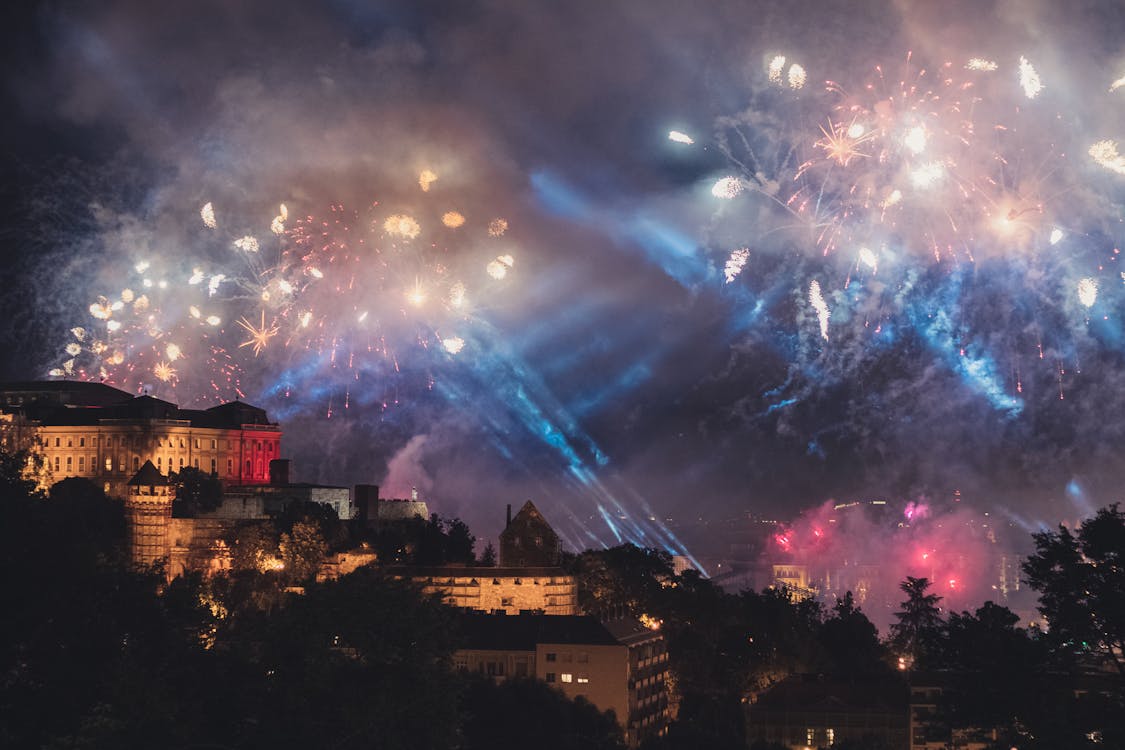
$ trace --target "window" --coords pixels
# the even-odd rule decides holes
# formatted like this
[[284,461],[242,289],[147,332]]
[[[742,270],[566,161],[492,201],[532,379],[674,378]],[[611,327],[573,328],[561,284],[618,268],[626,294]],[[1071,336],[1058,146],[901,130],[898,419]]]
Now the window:
[[134,470],[140,469],[139,468],[139,456],[134,455],[133,458],[132,465]]
[[[199,458],[197,457],[195,458],[194,459],[194,468],[199,469]],[[212,459],[212,466],[214,466],[215,461],[216,460]],[[214,472],[214,468],[212,468],[212,472]]]
[[585,684],[589,683],[589,679],[588,675],[584,674],[579,674],[576,679],[576,683]]
[[156,464],[158,469],[162,468],[162,458],[161,456],[157,456],[157,462]]
[[197,451],[201,447],[199,438],[195,438],[194,441],[194,447]]
[[68,436],[67,445],[68,449],[73,447],[73,438]]
[[179,440],[179,447],[182,449],[186,447],[185,439],[182,436]]
[[547,653],[546,656],[546,661],[549,662],[554,662],[556,661],[557,657],[556,653]]
[[79,447],[85,447],[86,442],[86,438],[84,437],[80,437],[79,440]]
[[112,471],[112,457],[107,456],[104,463],[105,471],[109,472]]
[[[217,474],[217,459],[211,457],[210,464],[210,470],[212,474]],[[198,459],[196,459],[196,468],[198,468]]]
[[[210,443],[210,448],[214,451],[217,447],[217,440],[211,438]],[[227,446],[229,450],[229,440]]]
[[85,473],[85,456],[78,456],[78,469],[79,473]]
[[810,746],[815,746],[815,728],[806,728],[806,745],[812,747]]
[[245,466],[245,472],[247,476],[250,476],[252,471],[251,462],[250,460],[247,460]]
[[185,464],[185,460],[183,456],[182,455],[179,459],[179,469],[183,469]]
[[556,675],[552,672],[548,672],[545,676],[545,681],[548,683],[554,683],[556,680]]
[[68,455],[66,458],[66,470],[69,474],[73,469],[73,457]]
[[60,458],[56,455],[54,458],[54,469],[56,472],[60,470]]
[[126,468],[126,460],[124,455],[120,455],[118,458],[118,472],[124,472]]
[[113,443],[113,439],[112,436],[110,436],[106,438],[106,446],[107,448],[112,447]]
[[227,463],[227,471],[228,475],[233,475],[234,472],[233,467],[233,460],[228,458]]
[[827,744],[830,746],[834,744],[835,735],[834,728],[829,728],[826,730]]
[[58,436],[55,439],[55,447],[60,447],[61,445],[61,440]]
[[570,673],[561,673],[560,678],[561,682],[566,683],[573,683],[573,675]]

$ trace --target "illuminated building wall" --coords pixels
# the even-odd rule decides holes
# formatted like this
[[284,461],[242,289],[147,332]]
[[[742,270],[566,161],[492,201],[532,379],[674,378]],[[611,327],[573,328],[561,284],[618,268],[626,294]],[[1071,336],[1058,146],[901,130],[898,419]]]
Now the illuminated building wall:
[[487,675],[498,681],[516,677],[534,677],[550,685],[570,698],[583,697],[602,711],[613,710],[624,731],[627,743],[634,747],[647,737],[662,734],[668,724],[668,657],[664,638],[659,631],[649,629],[632,620],[616,620],[601,622],[591,616],[556,617],[525,615],[514,617],[475,615],[463,619],[462,645],[454,654],[454,665],[461,670]]
[[147,396],[136,397],[101,384],[53,381],[0,385],[0,408],[8,417],[10,426],[20,425],[20,434],[34,433],[52,483],[68,477],[83,477],[100,484],[109,495],[125,497],[127,481],[149,460],[164,475],[190,466],[218,476],[226,485],[253,485],[269,483],[269,463],[280,455],[281,428],[268,420],[265,410],[235,401],[203,410],[181,409],[177,405]]
[[172,499],[167,479],[157,471],[151,462],[147,462],[129,481],[125,503],[126,519],[129,531],[131,561],[134,566],[145,567],[160,563],[167,563],[169,555],[169,527],[171,519]]
[[514,615],[530,612],[552,615],[574,615],[577,611],[577,585],[574,577],[557,568],[470,568],[449,566],[425,568],[392,568],[387,571],[392,575],[409,580],[422,586],[425,594],[439,593],[448,605],[485,613]]

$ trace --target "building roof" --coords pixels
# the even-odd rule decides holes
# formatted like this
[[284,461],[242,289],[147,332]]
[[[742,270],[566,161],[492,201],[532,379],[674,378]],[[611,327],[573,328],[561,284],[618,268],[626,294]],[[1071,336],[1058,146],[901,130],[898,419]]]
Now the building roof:
[[151,486],[166,486],[169,484],[168,480],[155,466],[150,459],[145,462],[137,472],[126,484],[132,486],[144,485]]
[[464,614],[460,621],[461,630],[459,642],[462,649],[535,651],[537,645],[546,644],[595,645],[622,645],[596,617],[581,615],[521,615],[515,616],[476,614]]
[[183,421],[193,427],[221,429],[239,429],[246,425],[278,427],[269,420],[265,410],[239,401],[230,402],[203,410],[179,408],[176,404],[146,395],[137,397],[103,384],[77,381],[44,381],[0,384],[0,408],[18,412],[44,426],[96,426],[104,420],[120,422],[145,422],[150,420]]
[[130,400],[134,395],[103,383],[65,380],[51,381],[17,381],[0,383],[0,403],[11,405],[17,398],[22,405],[28,402],[48,402],[61,405],[78,406],[101,406]]
[[904,682],[896,677],[850,681],[829,679],[818,675],[794,675],[785,679],[762,694],[750,710],[778,710],[816,712],[894,713],[905,712],[908,701],[908,691]]
[[386,568],[388,574],[405,576],[415,578],[474,578],[484,580],[496,578],[520,578],[573,577],[565,569],[558,567],[521,567],[457,566],[449,565],[447,566],[390,566]]

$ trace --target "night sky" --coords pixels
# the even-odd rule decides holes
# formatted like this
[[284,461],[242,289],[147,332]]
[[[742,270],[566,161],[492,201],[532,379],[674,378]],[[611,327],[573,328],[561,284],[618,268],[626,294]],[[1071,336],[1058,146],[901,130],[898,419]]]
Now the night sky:
[[[462,515],[482,536],[496,533],[505,504],[534,499],[574,547],[628,540],[679,549],[655,518],[790,516],[828,501],[877,498],[942,506],[959,490],[964,503],[998,512],[1027,530],[1076,518],[1117,499],[1125,466],[1125,264],[1120,257],[1125,161],[1088,154],[1095,142],[1125,140],[1125,10],[1117,3],[641,2],[34,3],[3,29],[3,133],[4,377],[43,378],[53,369],[198,407],[239,395],[282,421],[297,479],[342,484],[373,481],[398,498],[415,486],[442,515]],[[276,332],[256,356],[238,319]],[[89,306],[120,303],[103,320]],[[248,235],[261,243],[256,251],[233,245]],[[727,264],[743,248],[744,266]]]

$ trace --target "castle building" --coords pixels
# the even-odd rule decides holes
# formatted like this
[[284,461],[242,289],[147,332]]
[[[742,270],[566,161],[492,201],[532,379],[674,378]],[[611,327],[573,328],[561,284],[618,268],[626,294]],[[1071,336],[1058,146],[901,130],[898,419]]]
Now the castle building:
[[533,677],[554,687],[572,699],[581,696],[603,711],[612,710],[623,730],[627,744],[634,747],[647,737],[662,734],[669,720],[668,697],[668,656],[663,635],[633,620],[623,619],[603,622],[592,616],[555,617],[539,615],[504,616],[468,615],[462,621],[460,646],[453,656],[457,669],[489,676],[498,682],[515,677]]
[[577,614],[577,585],[575,577],[560,568],[516,568],[444,566],[432,567],[403,567],[388,567],[388,574],[420,585],[426,594],[439,594],[448,605],[468,610],[499,615],[539,614],[564,616]]
[[559,537],[533,503],[529,499],[513,519],[511,515],[511,505],[508,506],[506,525],[499,538],[499,564],[504,567],[553,567],[559,564]]
[[128,480],[149,460],[158,472],[166,475],[188,466],[218,476],[226,486],[269,484],[269,463],[279,457],[282,432],[278,424],[271,422],[262,409],[237,401],[202,410],[182,409],[175,404],[146,395],[138,397],[103,384],[68,380],[0,384],[0,411],[3,415],[3,448],[36,447],[45,460],[51,483],[70,477],[83,477],[100,484],[108,495],[125,497]]
[[500,536],[501,558],[499,567],[473,567],[457,566],[415,567],[405,566],[387,569],[390,574],[422,586],[424,593],[439,594],[448,605],[468,610],[497,615],[519,615],[542,614],[556,616],[574,616],[577,612],[577,582],[573,575],[559,567],[558,538],[552,527],[529,500],[514,520],[511,516],[511,505],[507,509],[507,526]]

